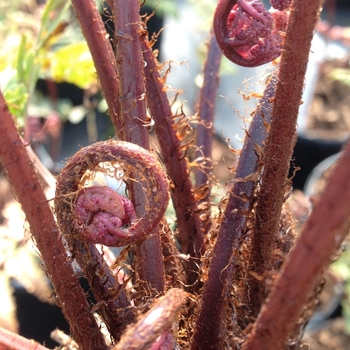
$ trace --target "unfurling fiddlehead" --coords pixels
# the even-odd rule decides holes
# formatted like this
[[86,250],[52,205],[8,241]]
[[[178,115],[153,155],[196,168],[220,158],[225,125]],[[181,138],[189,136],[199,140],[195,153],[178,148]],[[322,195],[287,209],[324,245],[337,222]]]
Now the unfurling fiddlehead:
[[[283,42],[281,31],[284,29],[280,24],[287,21],[287,13],[276,11],[267,11],[259,0],[219,0],[214,16],[214,29],[216,38],[221,49],[226,57],[233,62],[239,65],[247,67],[255,67],[269,62],[275,59],[280,55]],[[272,2],[277,10],[285,10],[289,5],[289,0],[280,1],[276,0]],[[285,20],[281,21],[282,16]]]
[[107,186],[94,186],[81,189],[77,198],[74,209],[75,217],[74,224],[79,233],[92,243],[102,243],[108,246],[113,246],[117,237],[121,238],[125,237],[126,233],[121,227],[133,223],[136,219],[136,215],[131,201],[126,198]]
[[131,350],[140,350],[144,349],[155,350],[167,350],[174,349],[174,340],[171,329],[176,322],[179,312],[183,306],[186,297],[186,293],[180,289],[174,288],[168,291],[163,297],[161,297],[155,302],[150,311],[140,317],[137,323],[129,327],[122,337],[120,341],[112,350],[122,350],[126,349]]
[[[69,160],[58,177],[55,204],[59,224],[62,232],[78,234],[89,242],[98,243],[109,246],[123,246],[134,242],[143,238],[155,228],[164,215],[169,200],[168,183],[167,178],[161,167],[149,152],[134,144],[113,140],[96,143],[82,149]],[[130,200],[106,186],[100,186],[84,187],[84,183],[91,177],[90,173],[102,171],[102,163],[108,163],[112,173],[119,180],[139,182],[144,189],[145,216],[136,219],[134,208]]]

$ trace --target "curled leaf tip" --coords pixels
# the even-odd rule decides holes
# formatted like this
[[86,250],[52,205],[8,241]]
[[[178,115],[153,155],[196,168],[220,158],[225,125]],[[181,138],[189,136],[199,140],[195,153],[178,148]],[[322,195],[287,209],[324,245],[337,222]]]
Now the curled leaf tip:
[[[265,9],[264,5],[258,0],[219,0],[214,16],[214,21],[213,25],[216,38],[223,53],[229,60],[241,66],[248,67],[255,67],[272,61],[281,55],[283,40],[280,27],[275,24],[275,15]],[[278,7],[286,9],[288,4],[281,4],[281,1],[275,1]]]
[[[58,177],[55,201],[55,207],[62,232],[75,233],[90,242],[117,247],[133,243],[147,236],[158,224],[163,217],[169,200],[168,182],[167,177],[160,165],[148,151],[134,144],[113,140],[96,143],[82,149],[78,152],[68,161]],[[102,170],[100,164],[108,162],[115,167],[115,175],[122,173],[123,177],[118,180],[138,182],[144,190],[145,215],[137,219],[132,202],[127,198],[119,194],[107,186],[101,186],[83,187],[83,180],[87,172],[94,172]]]

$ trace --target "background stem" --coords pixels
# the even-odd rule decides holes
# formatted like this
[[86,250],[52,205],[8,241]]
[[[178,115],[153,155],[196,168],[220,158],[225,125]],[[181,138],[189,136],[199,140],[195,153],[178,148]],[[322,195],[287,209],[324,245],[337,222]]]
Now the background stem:
[[225,326],[225,315],[227,299],[231,288],[234,271],[234,265],[237,260],[239,250],[243,240],[254,188],[259,172],[258,164],[259,160],[259,150],[263,145],[267,136],[266,122],[269,122],[272,110],[272,104],[277,78],[273,76],[267,86],[260,104],[255,113],[244,143],[236,170],[234,182],[222,220],[218,238],[214,249],[213,256],[209,269],[208,279],[203,292],[202,305],[197,322],[191,350],[198,350],[207,348],[218,349],[223,347],[221,334]]
[[[177,228],[181,245],[182,253],[189,254],[191,258],[198,258],[203,248],[203,236],[197,203],[194,194],[192,182],[189,175],[188,162],[181,148],[181,143],[176,134],[176,127],[173,119],[170,105],[159,72],[159,66],[148,43],[145,39],[142,44],[143,56],[146,63],[145,71],[147,96],[148,105],[155,123],[154,127],[162,154],[162,158],[173,185],[171,189],[171,196],[177,219]],[[184,263],[188,271],[188,279],[187,284],[192,284],[196,282],[198,277],[198,265],[192,259]]]
[[0,348],[2,349],[21,350],[25,349],[38,350],[49,350],[49,349],[32,340],[25,338],[19,335],[0,327]]
[[[283,53],[281,59],[275,96],[269,136],[264,152],[264,168],[255,211],[255,218],[250,261],[252,271],[261,276],[267,277],[266,273],[271,269],[275,239],[280,221],[282,206],[285,199],[288,171],[296,137],[296,124],[304,83],[304,78],[307,66],[313,33],[318,17],[321,1],[310,0],[306,1],[296,0],[292,4]],[[256,317],[268,293],[264,277],[261,281],[252,280],[250,284],[253,315]]]
[[199,123],[197,126],[196,143],[198,150],[196,153],[196,158],[202,157],[202,168],[196,172],[196,188],[200,188],[206,195],[200,197],[199,205],[203,204],[206,215],[204,221],[206,223],[203,228],[205,235],[211,227],[211,220],[209,220],[211,214],[210,207],[211,184],[212,166],[212,153],[214,130],[213,126],[216,101],[216,96],[219,84],[219,71],[222,54],[212,30],[211,29],[209,36],[208,51],[203,73],[203,84],[201,88],[200,93],[198,112]]
[[123,135],[122,120],[120,114],[119,92],[118,87],[118,80],[116,68],[116,62],[114,54],[101,17],[99,13],[94,0],[86,0],[83,5],[80,0],[71,0],[73,6],[83,33],[89,47],[94,63],[102,90],[108,106],[109,115],[111,119],[118,137],[124,139]]
[[[117,70],[120,81],[119,89],[121,112],[125,135],[123,140],[134,143],[146,149],[149,149],[149,139],[147,126],[148,120],[146,113],[146,108],[144,76],[143,70],[144,64],[142,59],[141,44],[141,39],[147,32],[141,25],[139,10],[139,0],[131,0],[127,2],[122,0],[110,0],[109,3],[113,14],[115,26],[115,33]],[[137,245],[136,257],[138,259],[140,278],[145,281],[158,292],[164,291],[164,269],[161,245],[158,229],[154,229],[153,234]],[[137,216],[141,217],[145,215],[144,200],[144,195],[142,187],[136,183],[128,184]],[[149,256],[153,256],[153,260],[147,261]]]
[[280,277],[276,282],[274,287],[256,322],[252,331],[242,349],[247,350],[278,350],[283,349],[297,322],[303,308],[306,304],[315,284],[324,268],[329,264],[333,255],[337,253],[337,250],[349,231],[350,223],[349,219],[350,215],[350,169],[349,165],[350,157],[350,143],[348,143],[345,150],[326,187],[324,192],[309,218],[295,246],[288,257],[282,270]]

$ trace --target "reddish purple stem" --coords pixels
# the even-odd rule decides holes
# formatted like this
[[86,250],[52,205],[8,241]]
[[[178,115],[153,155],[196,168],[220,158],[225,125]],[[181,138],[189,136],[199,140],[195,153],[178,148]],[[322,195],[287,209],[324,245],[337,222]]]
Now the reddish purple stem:
[[28,339],[21,336],[5,329],[4,328],[0,328],[0,349],[3,350],[21,350],[25,349],[36,350],[51,350],[30,339]]
[[[256,317],[268,295],[270,289],[267,281],[268,275],[267,271],[271,270],[274,257],[275,241],[279,225],[288,182],[288,174],[296,136],[296,126],[299,108],[305,81],[304,77],[307,67],[312,37],[318,17],[318,7],[320,1],[306,0],[298,0],[294,2],[287,28],[287,34],[285,40],[285,48],[282,54],[278,76],[278,83],[276,87],[275,99],[269,137],[264,150],[264,168],[261,180],[261,186],[257,198],[255,208],[254,230],[251,246],[251,270],[263,278],[259,279],[252,279],[249,283],[249,291],[253,313]],[[302,11],[305,16],[299,16]]]
[[[107,347],[86,299],[84,292],[72,267],[66,249],[49,205],[36,172],[23,144],[14,121],[14,117],[10,114],[3,96],[0,92],[0,160],[10,180],[17,199],[21,204],[35,241],[45,265],[46,272],[51,281],[55,291],[57,301],[70,325],[72,335],[81,348],[87,349],[106,350]],[[86,339],[86,334],[94,335],[91,339]]]
[[210,194],[212,167],[212,142],[214,131],[213,125],[214,119],[216,96],[219,83],[219,71],[222,54],[212,30],[211,29],[208,47],[208,52],[203,74],[204,76],[203,85],[200,92],[198,115],[200,122],[197,127],[197,135],[196,144],[199,148],[196,154],[201,161],[203,168],[196,173],[196,187],[202,189],[205,194],[198,201],[204,205],[203,209],[206,213],[205,222],[204,233],[208,232],[211,226],[210,218]]
[[[139,0],[129,0],[126,2],[123,0],[108,0],[112,10],[115,26],[115,38],[116,50],[115,54],[117,64],[116,68],[120,82],[119,83],[119,100],[121,108],[121,116],[123,120],[123,128],[125,132],[125,141],[134,143],[149,150],[149,141],[147,128],[144,127],[147,122],[144,79],[143,70],[144,64],[142,57],[140,38],[143,29],[141,23],[139,12]],[[138,210],[136,204],[136,211]]]
[[193,257],[199,257],[203,247],[203,236],[197,203],[194,194],[192,182],[189,174],[187,158],[184,155],[181,147],[181,143],[176,134],[176,126],[172,117],[172,112],[159,72],[159,68],[147,41],[142,42],[143,56],[146,63],[145,68],[147,95],[148,105],[155,122],[155,129],[162,153],[163,161],[173,185],[171,192],[172,199],[177,218],[177,223],[182,250],[182,253],[189,254]]
[[[112,10],[115,27],[115,34],[114,38],[116,46],[116,50],[115,54],[117,63],[117,71],[120,82],[119,88],[121,111],[121,116],[123,119],[124,141],[132,142],[146,149],[149,149],[149,138],[147,126],[149,120],[146,114],[145,85],[144,82],[144,62],[142,58],[141,45],[141,41],[146,32],[142,26],[139,11],[139,0],[107,0]],[[161,253],[161,245],[157,227],[154,227],[154,232],[139,244],[136,254],[140,259],[140,278],[148,282],[154,289],[161,293],[164,288],[164,276],[163,257]],[[139,184],[130,182],[128,185],[130,192],[130,196],[135,208],[138,217],[146,215],[143,204],[144,198],[142,192],[143,191]],[[149,262],[149,256],[154,258]]]
[[315,287],[315,283],[331,261],[339,252],[339,246],[349,231],[350,201],[350,184],[349,180],[350,174],[349,162],[350,156],[350,143],[348,143],[341,158],[331,177],[325,190],[288,257],[270,295],[260,313],[241,350],[277,350],[291,348],[287,344],[289,338],[301,317],[302,311]]
[[236,171],[234,184],[232,188],[224,214],[209,270],[208,279],[203,292],[202,304],[196,326],[193,343],[191,349],[198,350],[210,348],[215,349],[221,349],[223,345],[221,336],[223,331],[227,299],[231,288],[231,282],[233,277],[234,267],[234,250],[238,251],[243,238],[248,217],[247,212],[251,205],[251,200],[254,188],[254,174],[258,169],[258,163],[259,159],[257,153],[258,149],[262,147],[267,136],[266,123],[270,122],[272,111],[272,98],[275,92],[276,76],[272,76],[267,86],[259,107],[255,113],[245,140],[239,161]]

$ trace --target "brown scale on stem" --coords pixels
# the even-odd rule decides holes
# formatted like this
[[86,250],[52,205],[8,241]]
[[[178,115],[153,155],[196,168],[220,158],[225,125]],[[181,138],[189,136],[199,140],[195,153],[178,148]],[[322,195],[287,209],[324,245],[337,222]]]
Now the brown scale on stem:
[[149,41],[143,40],[142,45],[144,59],[146,63],[145,69],[147,101],[150,111],[155,122],[155,129],[162,154],[163,161],[168,174],[172,182],[171,195],[173,204],[177,218],[177,227],[182,254],[189,254],[190,258],[183,263],[188,272],[185,280],[188,285],[193,285],[195,290],[198,286],[198,266],[197,261],[204,249],[203,242],[203,232],[198,209],[198,204],[195,198],[192,181],[189,174],[188,161],[184,154],[181,142],[176,132],[178,129],[174,122],[174,118],[159,72],[159,67],[151,49]]
[[208,51],[207,60],[204,67],[203,76],[203,85],[201,89],[198,105],[198,115],[200,119],[197,129],[196,144],[201,147],[196,153],[197,158],[201,159],[200,163],[204,169],[196,172],[196,193],[203,192],[199,201],[198,207],[204,208],[204,212],[205,218],[203,226],[204,234],[208,233],[211,223],[209,219],[211,211],[210,206],[210,200],[212,180],[211,181],[213,166],[211,159],[213,145],[212,141],[214,132],[213,124],[215,111],[215,99],[219,84],[219,71],[222,54],[212,30],[211,30],[208,43]]
[[187,158],[184,155],[181,142],[177,134],[180,128],[174,121],[175,117],[172,112],[164,87],[161,80],[158,63],[155,58],[151,49],[150,43],[145,40],[142,43],[143,55],[144,59],[147,64],[145,67],[147,103],[155,122],[155,129],[162,154],[163,161],[173,184],[171,191],[172,200],[177,216],[177,225],[182,248],[182,253],[189,254],[194,257],[199,257],[203,247],[203,232],[198,212],[198,207],[193,192],[193,185],[189,174]]
[[[126,4],[124,0],[109,0],[108,2],[112,12],[115,28],[114,35],[116,71],[120,80],[119,87],[120,118],[122,121],[122,140],[134,143],[148,150],[149,148],[149,135],[146,126],[149,120],[146,111],[144,64],[142,59],[141,40],[147,33],[142,26],[139,11],[140,4],[138,0],[130,0]],[[153,231],[143,240],[135,247],[137,256],[139,261],[139,277],[150,285],[159,292],[163,292],[164,288],[164,275],[163,258],[161,252],[161,244],[159,234],[159,229],[156,225]],[[144,200],[144,195],[141,186],[135,182],[128,182],[129,192],[135,207],[136,214],[140,217],[146,216],[146,209],[143,204]],[[151,261],[147,258],[150,256],[154,257]]]
[[[213,252],[213,257],[210,264],[207,280],[203,292],[201,309],[197,321],[191,350],[207,348],[208,344],[212,345],[211,349],[223,347],[224,320],[227,307],[227,301],[231,286],[231,282],[236,274],[237,262],[246,231],[246,227],[251,207],[257,178],[254,174],[259,172],[259,158],[256,150],[262,147],[267,136],[266,123],[270,121],[274,93],[277,79],[274,74],[269,81],[259,105],[256,111],[247,134],[236,170],[234,182],[221,220],[218,236]],[[212,319],[218,320],[213,325]]]
[[[265,277],[260,280],[252,280],[250,286],[250,297],[252,301],[252,310],[256,318],[269,292],[266,277],[266,273],[272,269],[274,243],[280,222],[281,212],[289,182],[287,178],[294,145],[296,137],[296,124],[298,116],[298,110],[302,96],[302,92],[312,36],[304,33],[312,33],[318,16],[319,6],[316,2],[309,1],[308,6],[305,1],[298,0],[293,3],[295,8],[290,17],[288,24],[288,30],[285,40],[285,49],[282,54],[275,94],[274,105],[270,127],[269,137],[267,140],[264,152],[264,168],[261,180],[261,186],[258,195],[255,209],[254,228],[251,251],[251,270],[258,275]],[[307,5],[311,14],[306,22],[299,16],[296,9],[300,10]],[[282,96],[288,96],[288,103],[282,102]],[[298,46],[298,50],[292,49]],[[293,76],[289,73],[293,71]]]

